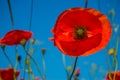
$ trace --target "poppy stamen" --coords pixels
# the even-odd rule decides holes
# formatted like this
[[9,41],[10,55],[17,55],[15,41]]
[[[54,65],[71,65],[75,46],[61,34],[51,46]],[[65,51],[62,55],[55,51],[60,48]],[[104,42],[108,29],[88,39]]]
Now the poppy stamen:
[[85,38],[86,34],[86,30],[87,31],[85,27],[83,26],[77,27],[79,26],[75,27],[74,32],[74,38],[79,40]]

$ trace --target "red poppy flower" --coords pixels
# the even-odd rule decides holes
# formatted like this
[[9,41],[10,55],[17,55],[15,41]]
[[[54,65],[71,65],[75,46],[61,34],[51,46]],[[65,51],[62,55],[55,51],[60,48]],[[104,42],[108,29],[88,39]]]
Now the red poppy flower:
[[[112,79],[113,80],[114,78],[114,74],[115,76],[115,80],[120,80],[120,71],[115,72],[117,73],[114,72],[110,73],[107,74],[106,80],[110,80]],[[111,76],[111,79],[110,78]]]
[[13,30],[11,31],[10,31],[6,34],[5,35],[0,41],[0,44],[10,45],[11,47],[11,45],[20,44],[21,41],[23,40],[27,41],[31,38],[32,34],[32,32],[21,30]]
[[14,80],[15,76],[17,78],[19,76],[20,72],[15,70],[11,68],[6,68],[8,69],[0,69],[0,80]]
[[[105,47],[110,39],[111,33],[111,26],[109,21],[105,15],[98,11],[94,9],[90,8],[72,8],[65,11],[61,14],[60,15],[57,20],[55,25],[52,31],[54,35],[54,42],[55,46],[57,46],[60,51],[65,54],[71,56],[81,56],[79,55],[86,56],[92,54]],[[51,40],[53,40],[52,38]]]

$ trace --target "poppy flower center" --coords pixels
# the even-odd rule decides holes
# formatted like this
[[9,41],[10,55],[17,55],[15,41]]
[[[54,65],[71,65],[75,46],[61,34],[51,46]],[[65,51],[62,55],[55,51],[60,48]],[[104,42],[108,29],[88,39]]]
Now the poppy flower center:
[[80,26],[80,28],[78,25],[76,28],[75,26],[74,33],[74,38],[79,40],[84,38],[86,35],[86,28],[84,26]]

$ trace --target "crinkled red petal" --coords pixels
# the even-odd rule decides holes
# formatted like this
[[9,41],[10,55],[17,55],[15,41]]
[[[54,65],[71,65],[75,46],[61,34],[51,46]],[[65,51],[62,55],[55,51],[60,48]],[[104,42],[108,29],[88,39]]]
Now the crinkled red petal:
[[94,36],[80,41],[79,40],[75,41],[62,41],[58,40],[57,39],[56,44],[60,50],[61,51],[65,54],[71,56],[79,56],[83,54],[87,51],[93,48],[94,48],[99,45],[101,41],[101,36],[103,35],[100,34],[98,34]]
[[101,23],[98,18],[94,15],[90,13],[89,13],[86,11],[90,9],[77,8],[73,8],[68,10],[67,10],[62,13],[58,18],[54,28],[53,31],[55,34],[65,32],[73,32],[75,26],[84,26],[88,29],[87,30],[91,31],[92,30],[98,29],[102,29],[101,24]]

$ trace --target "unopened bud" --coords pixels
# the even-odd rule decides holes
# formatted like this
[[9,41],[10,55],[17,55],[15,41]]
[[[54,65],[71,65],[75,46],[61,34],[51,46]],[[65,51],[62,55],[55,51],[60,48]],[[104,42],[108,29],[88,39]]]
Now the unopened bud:
[[30,65],[30,60],[28,59],[26,59],[25,62],[26,65]]
[[21,61],[21,56],[17,56],[17,61]]
[[67,69],[68,72],[70,72],[72,68],[70,67],[72,66],[68,66]]
[[24,39],[20,41],[20,44],[25,47],[26,43],[26,40]]
[[80,74],[80,68],[78,68],[77,70],[76,68],[75,75],[76,76],[78,77]]
[[1,44],[1,47],[4,51],[5,48],[5,44]]
[[30,48],[30,52],[29,50],[30,53],[34,53],[34,48]]
[[43,47],[41,51],[43,55],[44,55],[46,51],[45,47],[44,49]]
[[29,41],[33,44],[34,44],[36,40],[36,39],[33,38]]
[[110,48],[108,52],[109,54],[110,55],[114,55],[115,54],[115,50],[116,49],[112,48],[111,49]]

